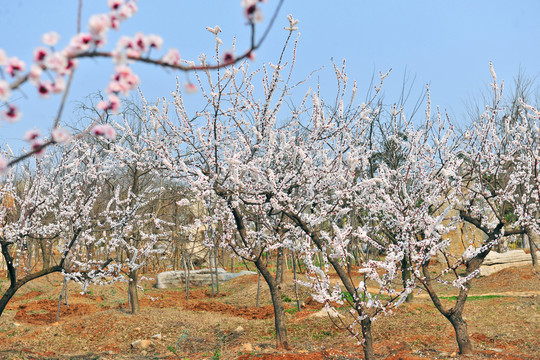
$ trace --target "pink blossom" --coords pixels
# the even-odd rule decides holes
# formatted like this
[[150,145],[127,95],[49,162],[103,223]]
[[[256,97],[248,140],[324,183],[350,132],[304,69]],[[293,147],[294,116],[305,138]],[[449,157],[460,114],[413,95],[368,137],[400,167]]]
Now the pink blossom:
[[91,34],[85,33],[82,33],[75,35],[71,40],[67,50],[68,55],[69,54],[75,54],[80,52],[84,52],[89,50],[92,44],[93,37]]
[[44,44],[52,47],[52,46],[56,45],[59,40],[60,40],[60,36],[57,32],[53,31],[51,31],[51,32],[43,34],[41,40]]
[[108,140],[113,141],[116,137],[116,131],[111,125],[107,124],[100,124],[95,126],[91,129],[91,133],[95,136],[101,136]]
[[90,17],[88,25],[88,29],[90,33],[98,37],[103,37],[110,28],[111,26],[111,21],[110,17],[106,14],[97,14]]
[[37,84],[37,86],[38,92],[41,98],[47,98],[49,97],[53,87],[52,83],[49,81],[42,81]]
[[40,81],[43,71],[40,65],[32,65],[29,72],[29,81],[33,83],[33,84],[37,86]]
[[35,47],[34,52],[33,61],[38,64],[41,64],[49,54],[49,50],[46,48],[41,46],[36,48]]
[[167,51],[167,52],[162,59],[162,62],[166,64],[173,65],[179,65],[181,59],[179,51],[176,49],[172,48]]
[[163,42],[163,40],[159,35],[151,34],[147,36],[147,41],[150,47],[157,48],[155,49],[160,50],[162,46]]
[[123,0],[108,0],[107,5],[113,10],[118,10],[121,5],[123,4]]
[[66,69],[65,67],[64,71],[66,74],[70,74],[73,69],[77,68],[78,64],[78,60],[76,59],[68,59],[67,62]]
[[125,36],[121,36],[117,43],[117,49],[121,49],[132,48],[133,46],[133,41],[131,37]]
[[41,135],[41,131],[37,129],[34,128],[27,131],[25,133],[23,137],[23,140],[29,142],[34,140],[40,137]]
[[63,76],[57,76],[52,84],[52,86],[51,91],[56,94],[61,93],[65,90],[66,85],[65,80]]
[[226,63],[226,64],[230,63],[234,61],[235,57],[234,53],[230,51],[227,51],[222,54],[222,62]]
[[71,138],[71,134],[66,128],[58,127],[52,131],[52,140],[57,143],[62,144],[67,143]]
[[2,156],[0,156],[0,174],[6,174],[8,169],[8,161]]
[[13,57],[8,60],[8,63],[6,67],[6,72],[7,72],[13,77],[14,77],[20,73],[18,72],[20,72],[24,71],[26,67],[24,62],[16,57]]
[[97,109],[104,111],[109,111],[109,110],[115,114],[119,112],[121,106],[121,102],[119,97],[115,95],[111,95],[108,97],[108,101],[102,100],[104,101],[100,101],[97,105]]
[[135,2],[131,1],[124,4],[118,9],[117,13],[121,20],[124,20],[129,18],[133,16],[138,10],[138,8]]
[[111,81],[108,86],[106,91],[110,94],[115,93],[113,94],[120,93],[127,94],[131,90],[135,89],[139,85],[140,80],[138,76],[132,72],[131,68],[126,65],[119,65],[115,67],[116,73],[112,77]]
[[190,82],[188,82],[184,84],[184,89],[187,94],[193,94],[197,92],[198,91],[198,87],[194,84]]
[[11,88],[8,82],[4,80],[0,80],[0,100],[3,101],[7,101],[9,98],[11,94]]
[[125,53],[121,50],[117,49],[111,52],[111,56],[114,64],[117,65],[122,65],[126,63],[127,62],[127,58]]
[[46,57],[44,61],[44,65],[49,69],[60,74],[64,74],[66,71],[67,66],[68,68],[68,62],[67,57],[62,54],[58,52],[54,52],[56,53],[51,54]]
[[256,53],[253,51],[251,51],[248,55],[248,59],[252,61],[255,61],[256,59]]
[[33,154],[37,157],[40,157],[44,155],[45,153],[45,148],[43,147],[44,143],[41,139],[36,139],[31,142],[31,150],[36,152]]
[[132,48],[128,48],[126,51],[126,56],[130,58],[140,58],[141,54],[139,50]]
[[258,6],[257,5],[258,1],[256,0],[242,0],[242,6],[244,9],[244,15],[250,22],[255,23],[259,23],[263,21],[263,16],[262,12]]
[[20,118],[22,114],[19,109],[15,105],[9,104],[8,103],[6,111],[5,109],[1,114],[3,119],[11,123],[13,123],[17,122]]
[[105,36],[101,37],[95,36],[93,38],[93,43],[96,47],[100,48],[107,44],[107,39]]
[[149,45],[147,37],[142,33],[140,32],[136,33],[133,39],[133,46],[138,50],[143,53],[149,50]]
[[111,28],[115,30],[118,30],[120,26],[121,19],[119,19],[116,15],[112,14],[110,16]]

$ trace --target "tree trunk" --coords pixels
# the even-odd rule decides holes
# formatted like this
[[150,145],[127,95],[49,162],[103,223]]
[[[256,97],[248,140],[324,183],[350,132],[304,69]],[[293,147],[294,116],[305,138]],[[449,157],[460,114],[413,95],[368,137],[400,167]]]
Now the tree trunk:
[[189,301],[190,285],[190,272],[188,264],[186,259],[184,255],[182,257],[184,269],[185,290],[186,292],[186,301]]
[[[362,307],[356,306],[354,307],[360,318],[364,318],[361,322],[362,332],[364,340],[364,348],[365,360],[374,360],[373,340],[371,330],[371,320],[368,313],[366,313]],[[339,260],[333,257],[325,256],[336,272],[343,284],[346,290],[351,294],[357,294],[357,290],[351,279],[343,267]],[[299,225],[305,233],[309,235],[316,246],[321,251],[324,247],[324,243],[318,232],[312,232],[301,219],[296,216],[291,214],[287,214],[288,217]],[[319,252],[319,259],[321,256],[321,252]]]
[[466,322],[463,319],[460,313],[454,313],[446,317],[451,323],[454,328],[459,349],[460,354],[472,354],[473,350],[472,345],[469,338],[467,326]]
[[[411,281],[412,276],[410,268],[410,264],[407,257],[405,256],[404,256],[402,262],[401,260],[402,270],[402,282],[404,290],[407,286],[407,283]],[[406,302],[410,303],[411,302],[413,301],[414,296],[412,292],[407,295]]]
[[299,298],[298,293],[298,287],[296,271],[296,265],[295,252],[296,251],[292,250],[292,257],[293,275],[294,283],[295,293],[298,311],[301,311],[301,307]]
[[256,307],[258,308],[260,304],[260,284],[261,274],[259,270],[258,273],[257,287],[256,298]]
[[5,292],[4,294],[0,300],[0,318],[7,305],[18,289],[18,287],[12,287],[10,286]]
[[138,277],[138,270],[130,270],[129,275],[128,295],[130,307],[130,312],[131,314],[135,314],[139,312],[140,308],[137,289]]
[[538,260],[536,250],[536,243],[537,245],[539,239],[539,235],[530,229],[528,229],[527,232],[529,242],[529,246],[532,262],[533,267],[537,268],[538,266]]
[[361,321],[362,333],[364,341],[364,346],[363,344],[365,360],[374,360],[375,358],[373,347],[373,339],[371,331],[371,321],[369,317]]
[[214,249],[214,266],[215,270],[216,286],[216,294],[219,295],[220,291],[219,287],[218,264],[219,255],[218,257],[218,250],[216,246]]
[[269,287],[274,309],[274,315],[276,335],[276,349],[290,349],[287,336],[287,330],[285,324],[285,312],[281,295],[281,289],[260,258],[258,258],[255,263],[256,266],[260,273],[264,278]]
[[212,261],[212,249],[210,249],[210,250],[208,253],[208,258],[209,266],[211,281],[211,296],[213,299],[214,295],[214,273]]
[[283,284],[284,280],[284,259],[283,248],[279,247],[277,251],[276,270],[275,279],[278,284]]
[[50,251],[49,247],[47,245],[47,240],[43,240],[43,239],[39,241],[39,242],[42,253],[43,262],[43,266],[42,269],[46,269],[50,267],[51,254]]

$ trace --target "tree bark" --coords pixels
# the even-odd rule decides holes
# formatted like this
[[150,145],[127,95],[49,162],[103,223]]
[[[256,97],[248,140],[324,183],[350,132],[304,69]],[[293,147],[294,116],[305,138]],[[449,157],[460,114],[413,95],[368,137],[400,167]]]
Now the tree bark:
[[530,229],[527,229],[527,234],[528,236],[530,253],[532,261],[532,266],[536,268],[540,265],[538,265],[538,260],[536,250],[536,243],[537,245],[539,239],[539,235]]
[[[407,286],[407,282],[411,281],[412,276],[410,268],[410,264],[407,257],[405,256],[404,256],[402,262],[401,260],[402,270],[402,281],[404,290]],[[409,303],[413,301],[414,296],[413,292],[412,292],[407,295],[406,302]]]
[[130,270],[129,274],[128,297],[129,297],[130,311],[131,314],[135,314],[139,312],[140,310],[140,306],[139,302],[137,289],[138,277],[138,270]]
[[454,313],[446,317],[451,323],[454,328],[457,342],[458,344],[460,354],[472,354],[473,350],[471,342],[469,336],[466,322],[464,320],[461,313]]
[[362,335],[363,335],[364,343],[364,355],[366,360],[374,360],[375,358],[373,346],[373,339],[371,331],[371,320],[368,316],[367,318],[361,321]]
[[288,343],[287,330],[285,324],[285,312],[281,295],[281,289],[274,277],[270,273],[260,258],[255,261],[255,264],[260,273],[268,284],[273,304],[276,335],[276,349],[291,349]]
[[275,279],[278,284],[283,284],[284,280],[284,258],[283,249],[281,246],[277,251],[276,270]]

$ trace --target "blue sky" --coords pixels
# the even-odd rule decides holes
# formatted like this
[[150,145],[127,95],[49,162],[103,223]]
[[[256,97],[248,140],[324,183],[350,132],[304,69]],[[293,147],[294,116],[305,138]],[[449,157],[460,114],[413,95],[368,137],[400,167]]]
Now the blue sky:
[[[515,1],[493,0],[455,1],[426,1],[285,0],[275,27],[257,54],[256,67],[267,61],[275,62],[286,35],[282,27],[287,25],[286,15],[291,14],[299,20],[300,39],[295,76],[299,79],[324,65],[309,85],[315,87],[318,80],[325,95],[335,95],[335,85],[331,63],[332,58],[338,63],[346,58],[349,78],[356,79],[361,93],[367,92],[373,73],[394,69],[384,88],[389,103],[398,97],[405,72],[414,81],[411,104],[429,82],[434,104],[449,112],[457,123],[464,121],[467,102],[480,96],[490,82],[489,62],[493,61],[498,77],[510,84],[520,69],[532,77],[539,75],[540,43],[540,27],[537,17],[540,12],[540,0]],[[139,14],[122,24],[119,35],[132,35],[137,31],[160,34],[164,39],[164,48],[177,47],[184,58],[196,60],[201,51],[212,55],[214,46],[212,35],[205,30],[206,26],[220,25],[225,48],[229,48],[232,40],[236,35],[239,52],[247,47],[249,34],[239,0],[139,0]],[[75,33],[77,5],[75,0],[40,1],[36,0],[0,0],[0,46],[10,56],[17,56],[29,63],[33,48],[40,44],[40,35],[53,29],[62,35],[61,46]],[[46,132],[51,125],[59,102],[59,95],[46,101],[38,98],[33,87],[28,85],[11,96],[24,113],[18,125],[4,124],[0,127],[0,141],[18,149],[24,131],[35,126]],[[109,60],[82,60],[76,73],[63,120],[69,123],[77,120],[77,113],[73,111],[76,103],[106,86],[112,67]],[[137,65],[133,67],[142,79],[141,88],[148,98],[167,96],[174,90],[177,74],[183,81],[186,74],[169,72],[151,66]],[[83,28],[91,14],[107,12],[106,0],[84,0],[83,5]],[[267,20],[277,4],[277,0],[270,0],[262,7]],[[109,50],[117,39],[115,35],[110,38]]]

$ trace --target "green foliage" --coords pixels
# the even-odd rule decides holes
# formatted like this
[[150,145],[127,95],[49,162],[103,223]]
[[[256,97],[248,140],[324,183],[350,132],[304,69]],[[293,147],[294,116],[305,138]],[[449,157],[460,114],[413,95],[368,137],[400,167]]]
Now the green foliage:
[[221,356],[219,349],[216,349],[213,354],[212,359],[213,360],[218,360],[222,357]]
[[[341,296],[343,301],[347,301],[351,303],[354,303],[353,295],[348,292],[342,292]],[[364,295],[362,294],[360,294],[360,301],[363,301],[364,299]]]

